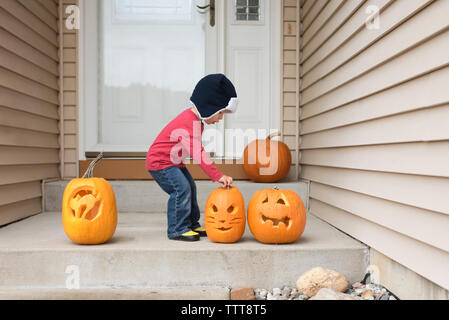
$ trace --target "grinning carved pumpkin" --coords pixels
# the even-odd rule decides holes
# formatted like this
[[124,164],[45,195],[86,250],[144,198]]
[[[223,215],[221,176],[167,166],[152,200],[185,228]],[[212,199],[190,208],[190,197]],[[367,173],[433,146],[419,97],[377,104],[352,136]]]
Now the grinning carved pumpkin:
[[115,231],[117,223],[117,213],[115,196],[112,187],[105,179],[92,177],[94,165],[103,157],[103,153],[101,153],[89,166],[82,178],[72,179],[66,187],[63,195],[62,212],[62,219],[64,231],[73,242],[80,244],[100,244],[109,240],[113,235]]
[[258,241],[265,243],[271,243],[278,244],[295,242],[302,234],[304,230],[306,222],[306,211],[303,203],[301,199],[294,191],[288,190],[281,190],[277,189],[272,189],[260,190],[255,193],[248,205],[248,224],[251,232]]
[[230,187],[226,188],[220,187],[211,193],[208,198],[205,209],[205,227],[207,235],[212,242],[231,243],[239,241],[243,234],[244,234],[246,222],[245,213],[244,198],[237,187]]
[[253,141],[246,146],[243,156],[243,168],[248,178],[255,182],[273,183],[284,179],[287,175],[291,167],[291,153],[287,145],[280,141],[273,140],[271,139],[277,136],[281,136],[279,132],[271,135],[265,140],[257,140]]

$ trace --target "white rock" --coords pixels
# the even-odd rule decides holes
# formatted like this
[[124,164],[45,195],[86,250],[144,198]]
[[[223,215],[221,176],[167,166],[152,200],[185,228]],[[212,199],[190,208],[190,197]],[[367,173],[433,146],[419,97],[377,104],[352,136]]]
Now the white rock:
[[355,295],[360,295],[367,289],[363,288],[359,288],[354,290]]
[[348,287],[348,282],[344,275],[338,272],[320,267],[316,267],[306,272],[299,277],[296,283],[298,289],[304,294],[310,297],[316,295],[319,290],[323,288],[328,288],[338,292],[345,292]]
[[327,288],[321,288],[316,295],[309,299],[310,300],[363,300],[362,298],[339,292],[337,292],[331,289]]
[[373,291],[377,289],[378,287],[376,284],[370,283],[366,285],[366,288],[371,290]]
[[284,296],[288,297],[290,294],[292,290],[290,288],[286,287],[287,288],[282,289],[281,295]]
[[358,282],[356,284],[355,282],[352,286],[354,289],[364,287],[364,285],[362,283]]
[[282,293],[280,288],[273,288],[272,292],[274,296],[275,295],[281,295],[281,293]]

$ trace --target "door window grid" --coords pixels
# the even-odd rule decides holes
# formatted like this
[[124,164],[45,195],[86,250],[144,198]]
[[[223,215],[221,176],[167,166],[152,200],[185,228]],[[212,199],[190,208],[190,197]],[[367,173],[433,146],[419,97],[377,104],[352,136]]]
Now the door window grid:
[[259,0],[235,0],[236,2],[236,13],[235,11],[236,17],[236,21],[259,21],[260,19],[260,5]]

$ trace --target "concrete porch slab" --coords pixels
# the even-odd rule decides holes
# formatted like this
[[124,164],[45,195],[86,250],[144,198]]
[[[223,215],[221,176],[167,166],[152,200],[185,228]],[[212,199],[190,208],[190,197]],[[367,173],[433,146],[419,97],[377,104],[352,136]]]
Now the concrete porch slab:
[[71,274],[66,272],[68,266],[75,266],[79,269],[80,288],[88,290],[92,288],[139,288],[143,290],[156,287],[219,287],[223,288],[249,286],[264,288],[279,287],[285,285],[294,286],[298,276],[312,267],[321,266],[333,269],[345,274],[349,281],[355,282],[362,279],[368,263],[369,252],[366,246],[342,233],[328,224],[309,214],[305,231],[302,237],[295,243],[287,245],[266,245],[255,241],[248,229],[240,242],[233,244],[217,244],[204,237],[199,242],[189,243],[169,240],[166,236],[166,218],[165,214],[133,213],[119,214],[117,230],[113,238],[106,244],[94,246],[85,246],[74,244],[68,239],[63,231],[60,212],[46,212],[0,228],[0,291],[12,288],[65,288],[66,281]]

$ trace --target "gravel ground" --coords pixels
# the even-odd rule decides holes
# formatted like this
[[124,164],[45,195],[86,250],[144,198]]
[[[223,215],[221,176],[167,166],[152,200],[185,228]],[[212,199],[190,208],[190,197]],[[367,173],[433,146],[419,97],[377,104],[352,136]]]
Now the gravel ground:
[[[390,292],[385,288],[383,286],[370,283],[365,284],[360,282],[358,282],[351,285],[345,293],[353,296],[357,296],[362,298],[366,300],[397,300],[394,294]],[[279,288],[268,289],[258,288],[254,289],[256,300],[307,300],[310,298],[298,291],[298,289],[286,286]]]

